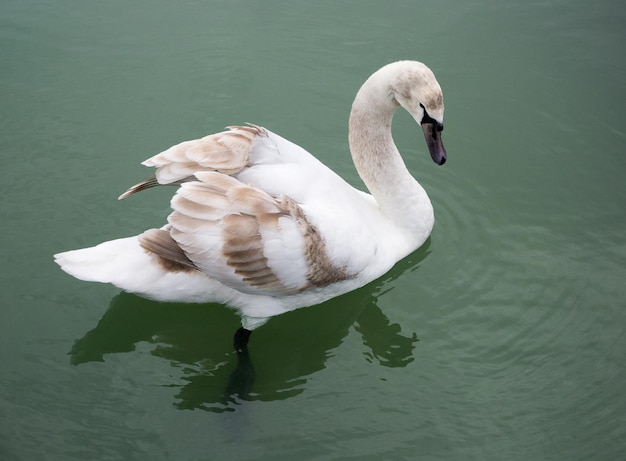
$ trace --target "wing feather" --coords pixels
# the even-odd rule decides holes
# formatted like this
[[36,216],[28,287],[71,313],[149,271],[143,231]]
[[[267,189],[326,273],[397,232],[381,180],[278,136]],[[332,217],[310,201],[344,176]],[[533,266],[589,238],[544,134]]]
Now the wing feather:
[[[179,185],[171,202],[173,211],[168,217],[169,224],[166,228],[145,233],[141,240],[144,249],[156,255],[165,268],[169,263],[171,270],[198,270],[229,287],[248,293],[274,296],[296,294],[311,288],[320,287],[353,277],[345,268],[334,265],[327,254],[324,242],[299,205],[289,197],[271,195],[259,187],[244,183],[238,179],[239,173],[247,171],[251,161],[250,156],[259,137],[268,138],[267,130],[251,125],[230,127],[225,131],[196,140],[182,142],[147,160],[142,164],[156,168],[155,176],[132,187],[121,198],[157,185]],[[265,165],[274,163],[280,153],[269,138],[255,152],[255,161]],[[312,162],[304,150],[297,148],[305,162]]]
[[141,163],[146,166],[157,168],[153,178],[133,186],[120,196],[121,199],[140,191],[158,185],[179,184],[186,181],[192,180],[195,174],[202,171],[215,171],[230,175],[238,173],[247,166],[250,154],[258,136],[267,137],[267,133],[263,128],[253,125],[248,126],[229,126],[226,131],[210,135],[196,140],[183,141]]

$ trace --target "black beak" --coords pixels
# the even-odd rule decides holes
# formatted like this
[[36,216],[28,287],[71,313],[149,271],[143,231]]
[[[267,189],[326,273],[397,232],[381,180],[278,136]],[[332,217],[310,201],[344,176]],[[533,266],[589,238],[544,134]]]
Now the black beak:
[[431,157],[436,164],[443,165],[446,161],[447,155],[441,139],[441,133],[443,130],[443,124],[434,119],[429,115],[424,106],[421,103],[420,105],[424,112],[422,119],[421,124],[429,150]]
[[442,165],[446,162],[447,154],[442,142],[441,135],[443,128],[442,124],[432,119],[428,120],[425,117],[421,124],[431,157],[436,164]]

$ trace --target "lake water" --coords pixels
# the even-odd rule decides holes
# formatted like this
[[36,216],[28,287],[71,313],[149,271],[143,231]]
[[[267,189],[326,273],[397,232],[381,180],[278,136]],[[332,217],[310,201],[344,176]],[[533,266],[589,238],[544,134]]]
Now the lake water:
[[[0,186],[2,193],[0,344],[0,460],[357,460],[618,460],[626,455],[626,175],[625,80],[626,10],[619,1],[457,2],[374,1],[310,2],[185,1],[104,2],[4,0],[0,6]],[[407,164],[432,197],[437,221],[430,241],[380,280],[333,301],[272,319],[252,336],[249,349],[256,377],[239,397],[228,385],[237,361],[230,342],[239,318],[224,306],[162,304],[144,300],[107,285],[80,282],[64,274],[52,261],[52,254],[161,226],[168,212],[171,189],[155,190],[118,203],[117,196],[150,173],[138,163],[175,143],[248,121],[263,125],[308,149],[354,185],[362,187],[347,152],[347,118],[353,96],[365,77],[381,66],[396,59],[418,59],[431,66],[443,88],[446,105],[444,141],[449,157],[445,167],[436,167],[429,158],[420,128],[403,112],[394,119],[394,136]]]

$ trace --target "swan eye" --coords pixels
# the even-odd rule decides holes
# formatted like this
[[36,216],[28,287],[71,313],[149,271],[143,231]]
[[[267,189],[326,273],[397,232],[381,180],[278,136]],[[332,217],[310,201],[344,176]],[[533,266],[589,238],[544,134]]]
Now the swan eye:
[[430,123],[434,125],[436,130],[436,131],[440,132],[443,131],[443,124],[437,121],[430,116],[427,111],[423,104],[420,104],[420,107],[424,110],[424,114],[420,123],[422,124],[426,123]]

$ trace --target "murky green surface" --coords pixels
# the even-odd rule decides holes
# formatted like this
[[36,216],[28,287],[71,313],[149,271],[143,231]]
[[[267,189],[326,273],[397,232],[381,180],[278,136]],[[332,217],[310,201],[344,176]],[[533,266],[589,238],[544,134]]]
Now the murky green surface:
[[[7,0],[0,5],[0,184],[2,195],[0,322],[0,458],[9,460],[410,459],[620,459],[626,450],[626,312],[625,61],[623,53],[625,9],[618,1],[472,2],[351,1],[337,2],[100,2]],[[263,125],[308,149],[355,185],[360,184],[347,152],[347,116],[354,93],[371,72],[392,60],[421,59],[434,70],[445,93],[447,164],[439,169],[428,159],[421,131],[406,114],[397,114],[393,133],[410,169],[427,189],[435,206],[437,223],[430,241],[379,281],[329,303],[277,317],[253,334],[249,348],[256,375],[247,400],[227,401],[224,396],[236,362],[230,341],[239,319],[223,306],[158,304],[123,293],[113,287],[76,281],[53,265],[52,253],[136,233],[164,222],[171,190],[157,190],[119,203],[116,196],[149,173],[139,162],[175,143],[248,121]]]

